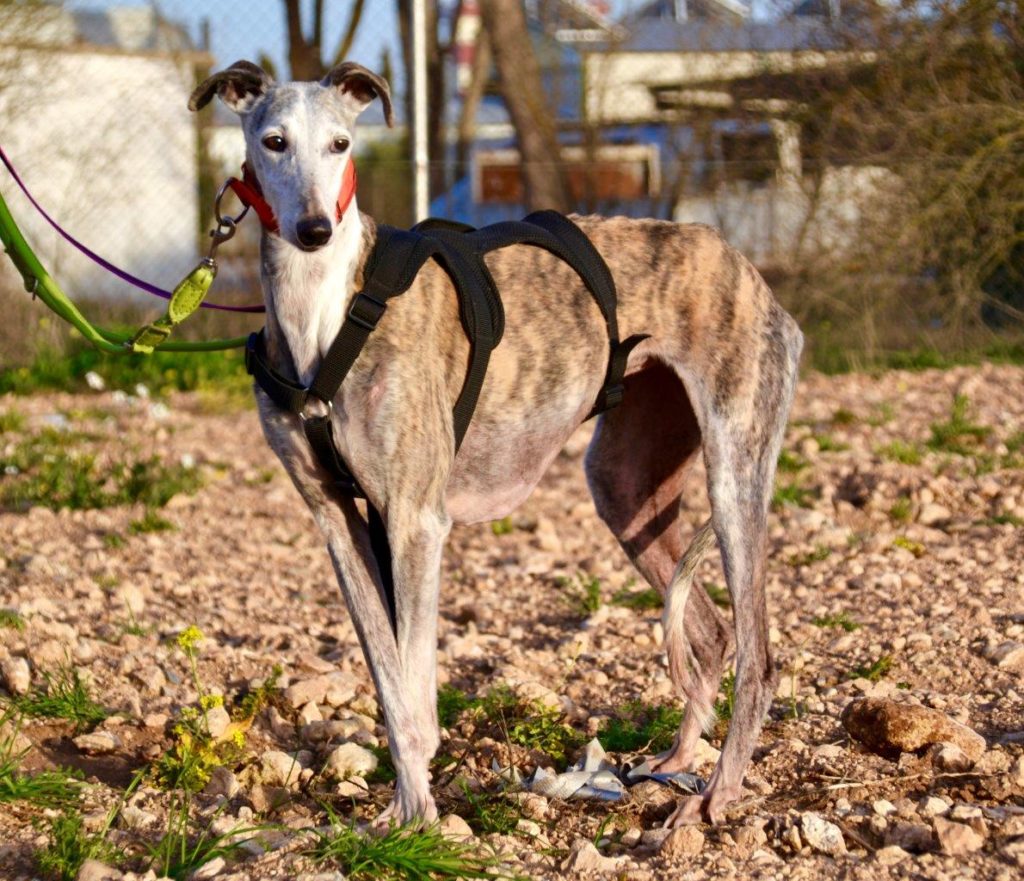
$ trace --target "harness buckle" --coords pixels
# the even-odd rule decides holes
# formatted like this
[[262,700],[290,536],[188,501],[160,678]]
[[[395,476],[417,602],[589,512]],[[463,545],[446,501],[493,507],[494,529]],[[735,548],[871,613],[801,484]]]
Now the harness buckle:
[[[329,420],[333,414],[333,400],[324,401],[320,398],[312,394],[308,394],[305,399],[302,409],[297,413],[302,424],[315,419],[324,419]],[[307,414],[307,408],[311,400],[317,402],[326,408],[326,412],[317,414]]]
[[360,292],[355,296],[348,312],[348,318],[356,325],[370,332],[374,330],[386,310],[386,304],[364,293]]
[[600,397],[600,406],[594,408],[599,412],[603,412],[618,407],[622,402],[624,398],[624,384],[619,383],[603,388]]

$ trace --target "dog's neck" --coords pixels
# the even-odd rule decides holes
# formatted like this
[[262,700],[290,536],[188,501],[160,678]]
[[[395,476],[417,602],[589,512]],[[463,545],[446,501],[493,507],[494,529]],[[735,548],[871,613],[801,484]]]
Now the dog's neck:
[[267,345],[271,359],[289,374],[293,369],[297,379],[306,386],[312,382],[322,358],[337,334],[354,292],[357,276],[368,250],[365,240],[363,221],[353,200],[328,244],[317,251],[306,252],[265,231],[261,243],[261,273],[267,312]]

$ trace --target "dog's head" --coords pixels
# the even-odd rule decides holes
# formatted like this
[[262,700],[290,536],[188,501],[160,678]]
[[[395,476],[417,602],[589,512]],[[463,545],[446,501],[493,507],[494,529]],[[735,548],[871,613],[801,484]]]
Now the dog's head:
[[190,110],[200,110],[216,95],[240,117],[246,143],[247,161],[277,219],[281,237],[303,250],[314,250],[329,243],[337,221],[335,207],[346,166],[351,160],[356,119],[375,97],[381,99],[388,125],[393,125],[393,112],[388,82],[357,63],[345,62],[334,67],[320,82],[277,83],[260,67],[248,61],[239,61],[208,78],[193,91],[189,101]]

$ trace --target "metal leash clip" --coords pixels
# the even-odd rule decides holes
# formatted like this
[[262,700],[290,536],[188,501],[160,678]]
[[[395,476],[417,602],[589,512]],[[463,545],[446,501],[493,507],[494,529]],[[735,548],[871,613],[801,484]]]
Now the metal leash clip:
[[224,196],[230,188],[230,179],[223,183],[215,197],[214,212],[217,222],[216,228],[210,231],[211,244],[206,260],[211,264],[215,264],[215,255],[219,246],[233,237],[237,229],[237,225],[248,213],[249,207],[245,206],[237,216],[232,216],[221,211],[221,203]]

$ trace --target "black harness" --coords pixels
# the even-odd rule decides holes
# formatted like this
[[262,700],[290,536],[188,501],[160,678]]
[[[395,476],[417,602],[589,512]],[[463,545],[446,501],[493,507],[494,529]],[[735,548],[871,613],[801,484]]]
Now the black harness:
[[[449,275],[458,294],[460,319],[472,350],[465,380],[453,410],[455,447],[458,452],[470,422],[484,381],[489,358],[504,332],[504,313],[499,293],[483,258],[489,252],[512,245],[525,244],[543,248],[570,265],[593,296],[606,322],[610,351],[605,381],[588,419],[620,404],[623,396],[623,379],[630,351],[647,336],[638,334],[620,342],[616,314],[617,297],[614,281],[604,260],[584,233],[572,221],[555,211],[538,211],[517,222],[503,222],[479,229],[449,221],[429,219],[408,230],[378,225],[376,242],[364,268],[364,282],[309,388],[283,377],[267,361],[263,331],[250,335],[246,350],[246,368],[275,405],[300,417],[306,437],[321,465],[331,474],[341,492],[360,499],[366,496],[334,444],[331,402],[387,308],[388,301],[407,291],[425,262],[432,257]],[[395,607],[391,552],[383,519],[373,505],[367,502],[369,532],[394,627]],[[306,413],[310,397],[326,405],[318,416]]]

